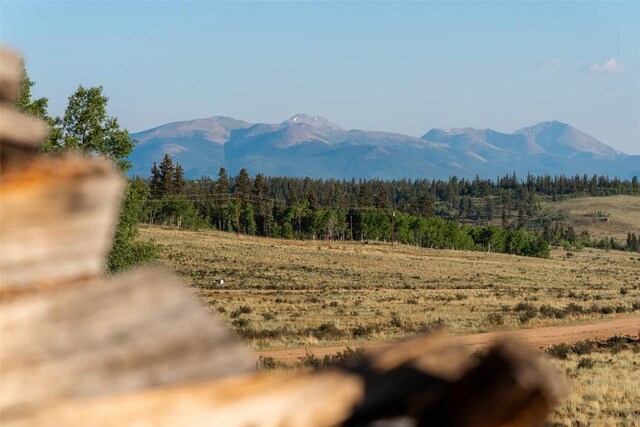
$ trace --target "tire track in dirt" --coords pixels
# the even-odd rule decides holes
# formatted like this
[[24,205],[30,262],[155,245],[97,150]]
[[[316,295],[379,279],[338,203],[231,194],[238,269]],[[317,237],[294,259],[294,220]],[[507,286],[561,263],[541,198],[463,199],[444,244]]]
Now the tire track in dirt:
[[[462,347],[471,352],[488,347],[501,337],[506,336],[513,336],[535,348],[543,348],[562,343],[572,343],[589,340],[605,340],[614,336],[632,336],[640,338],[640,316],[632,316],[594,323],[526,329],[504,332],[496,332],[450,337],[450,344]],[[292,362],[309,353],[319,357],[344,350],[347,345],[326,347],[309,347],[262,350],[253,352],[257,356],[270,357],[287,362]],[[372,351],[382,350],[394,342],[371,342],[369,343],[351,345],[351,347],[363,347],[367,350]]]

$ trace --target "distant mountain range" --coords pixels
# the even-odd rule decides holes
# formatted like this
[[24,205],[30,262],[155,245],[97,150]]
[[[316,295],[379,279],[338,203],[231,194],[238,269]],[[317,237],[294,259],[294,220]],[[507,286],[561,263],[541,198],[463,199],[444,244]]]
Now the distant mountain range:
[[348,179],[355,178],[379,178],[386,179],[417,178],[480,177],[491,178],[514,172],[521,176],[531,174],[603,174],[625,178],[640,174],[640,156],[632,156],[622,153],[569,125],[556,121],[545,122],[507,134],[488,129],[461,128],[457,129],[433,129],[419,138],[396,133],[358,130],[345,130],[321,117],[298,114],[279,124],[250,123],[223,116],[171,123],[130,135],[138,142],[129,158],[133,165],[131,175],[148,176],[154,162],[159,162],[166,153],[185,168],[187,177],[216,176],[223,165],[230,174],[237,174],[242,167],[247,168],[250,174],[261,173],[272,176],[283,176]]

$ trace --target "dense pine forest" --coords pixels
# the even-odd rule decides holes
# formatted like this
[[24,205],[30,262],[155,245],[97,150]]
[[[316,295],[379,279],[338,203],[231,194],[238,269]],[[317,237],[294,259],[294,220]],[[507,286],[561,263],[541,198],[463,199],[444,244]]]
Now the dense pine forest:
[[447,180],[333,180],[269,177],[259,174],[252,178],[245,168],[234,178],[221,168],[217,179],[186,180],[181,166],[166,155],[161,163],[153,166],[150,180],[135,179],[133,185],[147,198],[141,219],[146,223],[191,228],[211,227],[216,229],[254,235],[288,238],[309,239],[376,241],[391,241],[428,247],[474,250],[486,250],[530,256],[548,257],[550,243],[634,250],[638,250],[638,237],[630,232],[626,245],[610,239],[593,240],[587,235],[577,235],[571,227],[563,227],[561,218],[547,216],[541,209],[541,201],[578,196],[601,196],[623,194],[640,194],[640,187],[636,176],[630,181],[602,176],[529,176],[522,180],[514,175],[499,177],[494,181],[479,179],[469,180],[453,178]]

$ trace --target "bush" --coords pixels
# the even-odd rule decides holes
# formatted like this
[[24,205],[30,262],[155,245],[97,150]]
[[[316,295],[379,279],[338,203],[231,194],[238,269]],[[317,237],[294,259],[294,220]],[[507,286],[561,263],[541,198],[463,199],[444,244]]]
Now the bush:
[[588,341],[579,342],[575,344],[574,344],[572,349],[575,354],[580,355],[590,354],[596,347],[596,343],[590,340],[586,340]]
[[486,321],[489,325],[496,326],[503,325],[504,323],[504,317],[502,314],[498,313],[491,313],[486,317]]
[[579,369],[590,369],[594,367],[596,362],[593,359],[589,358],[583,358],[579,360],[577,367]]
[[148,195],[148,190],[145,182],[141,180],[137,180],[131,181],[124,194],[120,213],[111,251],[107,260],[107,272],[112,273],[122,271],[135,265],[141,264],[158,258],[159,254],[159,248],[152,242],[140,242],[135,240],[138,233],[138,225],[143,214],[145,205]]
[[548,305],[544,304],[539,308],[540,315],[541,317],[562,319],[566,317],[566,314],[564,310]]
[[446,323],[445,324],[445,320],[441,317],[439,317],[435,320],[430,322],[421,322],[417,330],[415,331],[420,332],[430,332],[444,327]]
[[316,328],[312,328],[308,329],[308,333],[318,339],[323,340],[337,339],[342,338],[345,334],[345,332],[338,328],[335,324],[331,323],[324,323]]
[[584,311],[583,307],[575,303],[568,303],[563,310],[565,314],[570,315],[582,314]]
[[519,312],[524,312],[528,311],[535,310],[535,308],[532,304],[525,302],[520,302],[514,307],[514,311]]
[[298,365],[305,368],[310,368],[316,370],[331,367],[344,365],[363,356],[364,352],[364,348],[359,348],[353,349],[348,346],[345,350],[332,354],[326,355],[322,358],[320,358],[311,353],[307,352],[305,356],[298,359]]
[[569,354],[570,354],[572,349],[569,345],[563,343],[563,344],[554,345],[547,349],[547,353],[552,357],[563,360],[567,359]]
[[351,329],[351,331],[354,338],[368,337],[369,336],[376,331],[377,327],[376,329],[373,325],[359,325]]
[[247,327],[249,324],[249,320],[245,318],[239,318],[232,321],[232,325],[237,329],[239,329]]
[[397,312],[392,312],[391,314],[391,318],[389,322],[390,326],[398,328],[403,328],[404,324],[404,323],[400,316]]
[[257,363],[256,361],[256,366],[258,370],[267,370],[284,369],[288,367],[285,363],[279,361],[272,357],[259,356]]

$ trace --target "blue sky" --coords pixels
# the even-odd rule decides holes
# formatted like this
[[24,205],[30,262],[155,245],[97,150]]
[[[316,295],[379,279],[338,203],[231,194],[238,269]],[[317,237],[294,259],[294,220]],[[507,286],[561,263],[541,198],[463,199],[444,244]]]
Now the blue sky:
[[0,4],[1,42],[17,49],[26,57],[28,70],[36,84],[34,94],[49,97],[51,113],[62,114],[68,97],[79,85],[102,85],[109,98],[109,109],[132,133],[171,121],[223,115],[254,122],[279,122],[299,112],[324,116],[342,127],[393,131],[419,136],[433,127],[447,128],[471,126],[508,132],[546,120],[560,120],[573,125],[621,151],[640,155],[640,2],[428,2],[256,2],[32,2],[3,0]]

